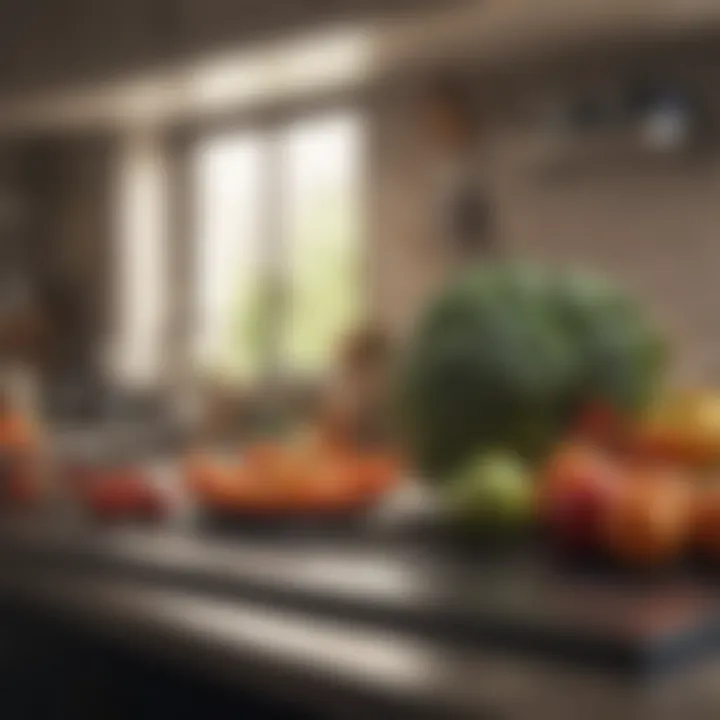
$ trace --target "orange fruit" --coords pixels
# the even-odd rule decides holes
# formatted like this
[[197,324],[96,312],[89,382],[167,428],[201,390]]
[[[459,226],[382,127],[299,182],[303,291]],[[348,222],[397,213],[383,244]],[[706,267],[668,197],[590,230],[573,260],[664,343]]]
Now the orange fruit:
[[345,463],[326,461],[318,466],[312,476],[302,490],[302,494],[296,497],[297,507],[304,509],[302,510],[323,512],[347,510],[359,504],[360,498],[351,469]]
[[260,475],[266,474],[270,475],[273,474],[281,458],[284,451],[281,446],[270,443],[263,442],[250,445],[245,449],[242,458],[243,465],[251,472]]
[[29,421],[14,412],[0,419],[0,447],[4,449],[20,450],[32,448],[35,444],[36,438],[36,430]]
[[639,474],[629,479],[619,499],[608,516],[604,531],[607,547],[616,558],[633,565],[650,566],[666,563],[678,557],[689,539],[693,497],[691,485],[685,477],[672,472],[657,471]]
[[705,487],[697,488],[695,492],[692,515],[691,531],[694,547],[710,558],[720,560],[720,484],[713,483]]
[[400,481],[402,471],[399,461],[390,455],[376,453],[374,454],[361,454],[354,460],[353,467],[361,493],[370,498],[378,497]]

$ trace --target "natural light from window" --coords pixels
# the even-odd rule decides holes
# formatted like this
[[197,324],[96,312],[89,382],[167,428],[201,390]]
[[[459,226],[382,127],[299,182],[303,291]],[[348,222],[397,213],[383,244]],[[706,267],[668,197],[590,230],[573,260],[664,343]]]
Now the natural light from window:
[[314,374],[326,368],[342,336],[358,318],[360,303],[361,241],[361,183],[362,129],[358,118],[351,114],[300,122],[288,128],[283,138],[286,150],[285,189],[287,220],[286,235],[289,275],[288,308],[283,349],[291,370],[301,374]]
[[[196,266],[197,270],[195,356],[204,370],[233,379],[255,378],[269,359],[265,354],[269,326],[281,369],[292,376],[315,376],[326,369],[339,341],[358,317],[361,300],[362,123],[354,113],[342,113],[304,120],[260,134],[243,133],[214,136],[198,145],[195,158],[197,210]],[[269,280],[280,277],[283,288],[280,301],[270,301]]]
[[239,134],[213,137],[199,146],[195,158],[195,174],[197,198],[196,212],[198,233],[194,260],[197,271],[196,284],[194,355],[202,368],[231,376],[239,374],[247,375],[256,372],[258,359],[249,340],[250,329],[246,326],[249,321],[262,279],[261,206],[263,175],[263,141],[256,135]]

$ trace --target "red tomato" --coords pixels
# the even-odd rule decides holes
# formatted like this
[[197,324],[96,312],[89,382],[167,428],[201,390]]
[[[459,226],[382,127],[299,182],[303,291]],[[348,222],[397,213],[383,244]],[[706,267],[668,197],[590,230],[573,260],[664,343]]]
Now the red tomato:
[[165,510],[165,504],[161,495],[142,474],[131,471],[112,471],[100,474],[92,479],[83,492],[85,501],[90,510],[98,516],[108,518],[118,518],[130,516],[144,516],[155,517],[161,515]]

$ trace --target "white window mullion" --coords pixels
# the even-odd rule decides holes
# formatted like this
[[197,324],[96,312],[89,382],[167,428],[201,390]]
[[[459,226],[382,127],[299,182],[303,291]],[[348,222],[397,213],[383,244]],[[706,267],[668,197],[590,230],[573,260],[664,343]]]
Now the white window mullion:
[[161,138],[150,130],[129,134],[122,140],[117,165],[115,242],[116,320],[108,358],[111,371],[121,383],[129,385],[145,385],[155,382],[161,376],[163,363],[164,332],[167,315],[168,268],[167,247],[167,171]]

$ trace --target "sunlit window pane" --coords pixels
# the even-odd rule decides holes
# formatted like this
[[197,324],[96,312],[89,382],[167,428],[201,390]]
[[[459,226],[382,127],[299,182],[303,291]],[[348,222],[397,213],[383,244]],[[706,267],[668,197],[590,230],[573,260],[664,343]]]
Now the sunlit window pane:
[[[358,316],[360,297],[361,177],[362,127],[355,115],[337,114],[268,130],[263,136],[240,133],[212,137],[197,147],[195,161],[198,230],[196,259],[197,277],[195,356],[202,368],[230,379],[255,379],[267,361],[279,360],[281,370],[291,375],[314,375],[325,369],[342,336]],[[280,337],[279,358],[266,357],[269,339]],[[280,298],[269,293],[278,278],[283,286]]]
[[357,116],[343,114],[296,123],[283,133],[284,153],[285,263],[288,275],[288,314],[283,323],[284,341],[284,358],[290,372],[304,374],[314,374],[325,369],[341,338],[358,316],[360,307],[361,185],[362,126]]
[[256,136],[242,135],[215,136],[198,146],[195,158],[195,174],[197,192],[196,293],[196,328],[194,340],[195,358],[204,369],[233,378],[256,374],[259,362],[255,323],[261,278],[262,250],[260,241],[263,144]]

